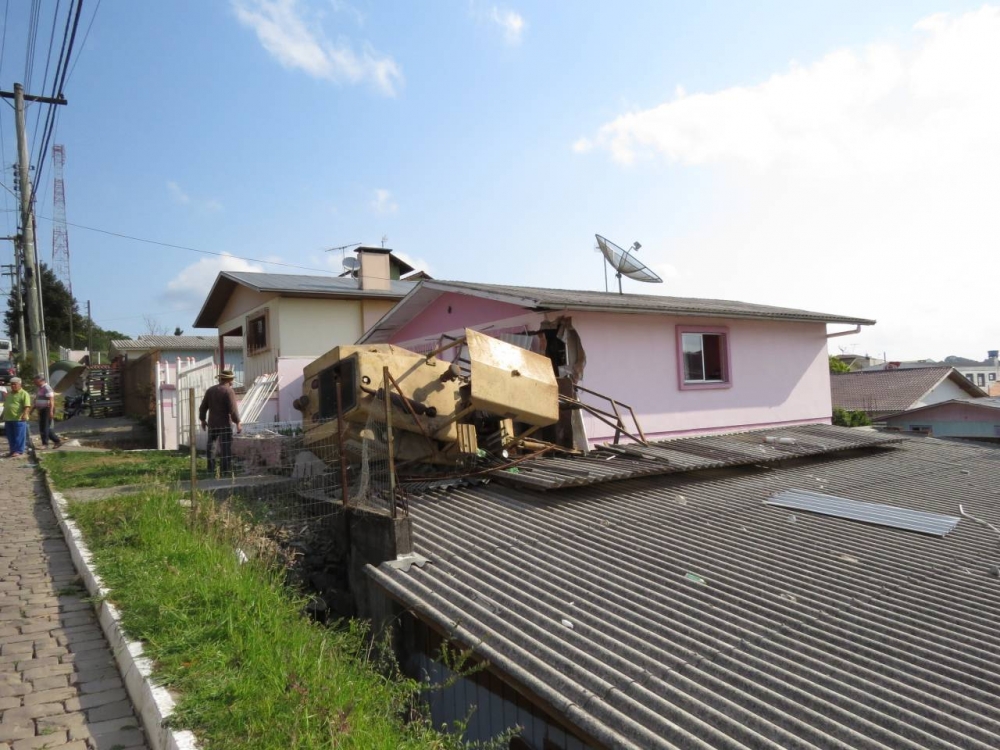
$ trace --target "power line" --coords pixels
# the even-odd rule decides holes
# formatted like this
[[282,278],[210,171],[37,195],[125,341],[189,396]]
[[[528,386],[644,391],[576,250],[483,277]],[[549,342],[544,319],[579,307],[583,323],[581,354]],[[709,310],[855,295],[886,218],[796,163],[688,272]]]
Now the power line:
[[75,59],[66,79],[67,84],[72,76],[78,62],[85,48],[86,43],[100,7],[101,0],[98,0],[84,36],[80,47],[80,51]]
[[[67,225],[86,230],[120,238],[165,247],[221,257],[225,257],[257,263],[331,274],[338,273],[332,269],[321,269],[280,262],[240,256],[225,252],[212,251],[170,243],[162,242],[83,225],[67,221]],[[36,218],[48,221],[54,221],[51,217],[36,214]],[[7,187],[0,182],[1,187]]]
[[[43,93],[48,83],[48,76],[52,58],[52,51],[57,23],[58,15],[62,0],[57,0],[56,3],[51,26],[49,43],[47,52],[45,58],[46,62],[41,89]],[[32,136],[32,140],[37,143],[38,128],[41,118],[41,111],[39,110],[36,117],[35,127]],[[55,107],[50,105],[49,111]],[[58,67],[56,74],[58,76]]]

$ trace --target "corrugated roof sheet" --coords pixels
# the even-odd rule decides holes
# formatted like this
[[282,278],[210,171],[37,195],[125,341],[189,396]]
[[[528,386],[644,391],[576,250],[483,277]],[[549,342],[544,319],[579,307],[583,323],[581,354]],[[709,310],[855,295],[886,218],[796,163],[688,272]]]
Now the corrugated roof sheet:
[[391,280],[389,290],[365,290],[360,288],[358,279],[347,277],[302,275],[247,272],[223,272],[224,275],[258,291],[298,294],[337,295],[364,297],[368,296],[383,297],[402,297],[414,288],[413,282]]
[[849,410],[862,410],[876,417],[909,409],[932,388],[947,377],[974,397],[985,397],[986,393],[971,383],[950,366],[882,370],[869,370],[846,373],[831,373],[831,393],[833,406]]
[[521,461],[510,470],[498,470],[490,475],[494,480],[542,491],[603,483],[645,476],[652,476],[744,465],[767,464],[798,458],[855,449],[894,445],[905,439],[901,435],[823,425],[805,425],[799,427],[775,429],[657,441],[645,446],[637,444],[605,445],[595,449],[588,456],[563,456],[548,454]]
[[981,525],[963,521],[947,537],[937,538],[768,506],[763,501],[778,491],[805,487],[861,501],[898,505],[938,513],[955,513],[961,500],[969,513],[1000,525],[997,481],[1000,451],[928,439],[908,439],[896,450],[821,456],[778,469],[759,467],[657,477],[541,494],[495,485],[436,491],[410,499],[416,552],[429,560],[423,565],[369,568],[369,573],[407,608],[486,659],[598,742],[622,748],[810,748],[911,749],[997,748],[1000,724],[1000,583],[990,570],[1000,556],[997,535]]
[[[112,347],[120,351],[149,350],[199,350],[214,351],[218,345],[218,336],[149,336],[140,336],[136,339],[115,340],[110,343]],[[226,350],[237,350],[242,349],[242,337],[226,336],[225,341]]]
[[766,504],[824,515],[830,515],[861,522],[893,527],[938,536],[942,536],[951,531],[960,520],[959,516],[932,513],[878,503],[866,503],[816,492],[796,489],[776,493],[772,498],[765,500]]

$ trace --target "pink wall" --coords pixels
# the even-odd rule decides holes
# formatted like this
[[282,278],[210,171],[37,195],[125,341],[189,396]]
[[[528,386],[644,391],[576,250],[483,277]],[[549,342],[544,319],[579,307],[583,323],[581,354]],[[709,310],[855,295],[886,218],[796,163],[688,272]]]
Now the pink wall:
[[[782,425],[831,422],[831,401],[825,324],[579,312],[561,312],[544,315],[550,320],[569,314],[580,337],[588,360],[581,385],[633,406],[647,438]],[[465,327],[483,328],[484,324],[510,325],[513,319],[531,320],[532,327],[544,316],[517,306],[451,293],[442,296],[394,336],[392,343],[406,345]],[[731,386],[723,388],[682,390],[679,383],[676,338],[676,325],[726,326],[730,353]],[[613,437],[613,430],[589,415],[585,417],[588,437],[594,442]],[[607,406],[593,399],[595,406]]]
[[[633,406],[648,437],[798,423],[829,422],[832,411],[824,324],[728,319],[585,313],[571,315],[588,357],[582,385]],[[675,335],[677,325],[727,326],[731,358],[732,384],[727,388],[703,390],[680,390]],[[587,432],[590,439],[610,437],[612,430],[588,416]]]
[[392,338],[391,343],[411,342],[439,336],[442,333],[458,329],[477,326],[524,315],[528,311],[518,306],[486,299],[453,293],[445,293],[423,311],[412,321],[400,329]]

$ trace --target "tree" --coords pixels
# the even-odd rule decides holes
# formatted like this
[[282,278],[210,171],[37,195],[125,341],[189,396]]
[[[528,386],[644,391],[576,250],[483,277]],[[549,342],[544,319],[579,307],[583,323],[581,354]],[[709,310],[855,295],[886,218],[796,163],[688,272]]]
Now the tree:
[[850,372],[851,370],[849,365],[836,357],[831,355],[829,358],[829,368],[831,373],[841,373]]
[[144,324],[146,328],[146,334],[152,336],[161,336],[166,335],[167,328],[151,315],[145,314],[143,317]]
[[[45,333],[50,350],[56,351],[60,345],[72,349],[87,349],[89,329],[89,321],[79,313],[78,305],[65,285],[46,264],[40,263],[41,293]],[[125,334],[93,325],[93,351],[108,351],[112,340],[130,338]],[[16,289],[12,289],[4,316],[4,321],[8,337],[13,338],[18,329],[16,310]],[[27,336],[31,336],[30,321],[25,312],[25,329]],[[22,296],[26,300],[27,290],[27,280],[22,280]],[[71,342],[69,333],[71,316],[73,323],[73,336]]]
[[183,329],[179,327],[175,327],[174,336],[182,336],[184,333]]

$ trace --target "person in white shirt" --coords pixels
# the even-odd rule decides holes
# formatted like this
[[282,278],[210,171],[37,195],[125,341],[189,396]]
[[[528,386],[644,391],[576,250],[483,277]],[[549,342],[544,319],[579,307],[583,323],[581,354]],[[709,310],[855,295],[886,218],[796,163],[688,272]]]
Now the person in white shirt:
[[55,448],[59,448],[62,441],[52,428],[55,393],[44,377],[39,375],[34,378],[36,389],[33,409],[37,412],[39,420],[39,430],[43,448],[47,448],[51,439]]

